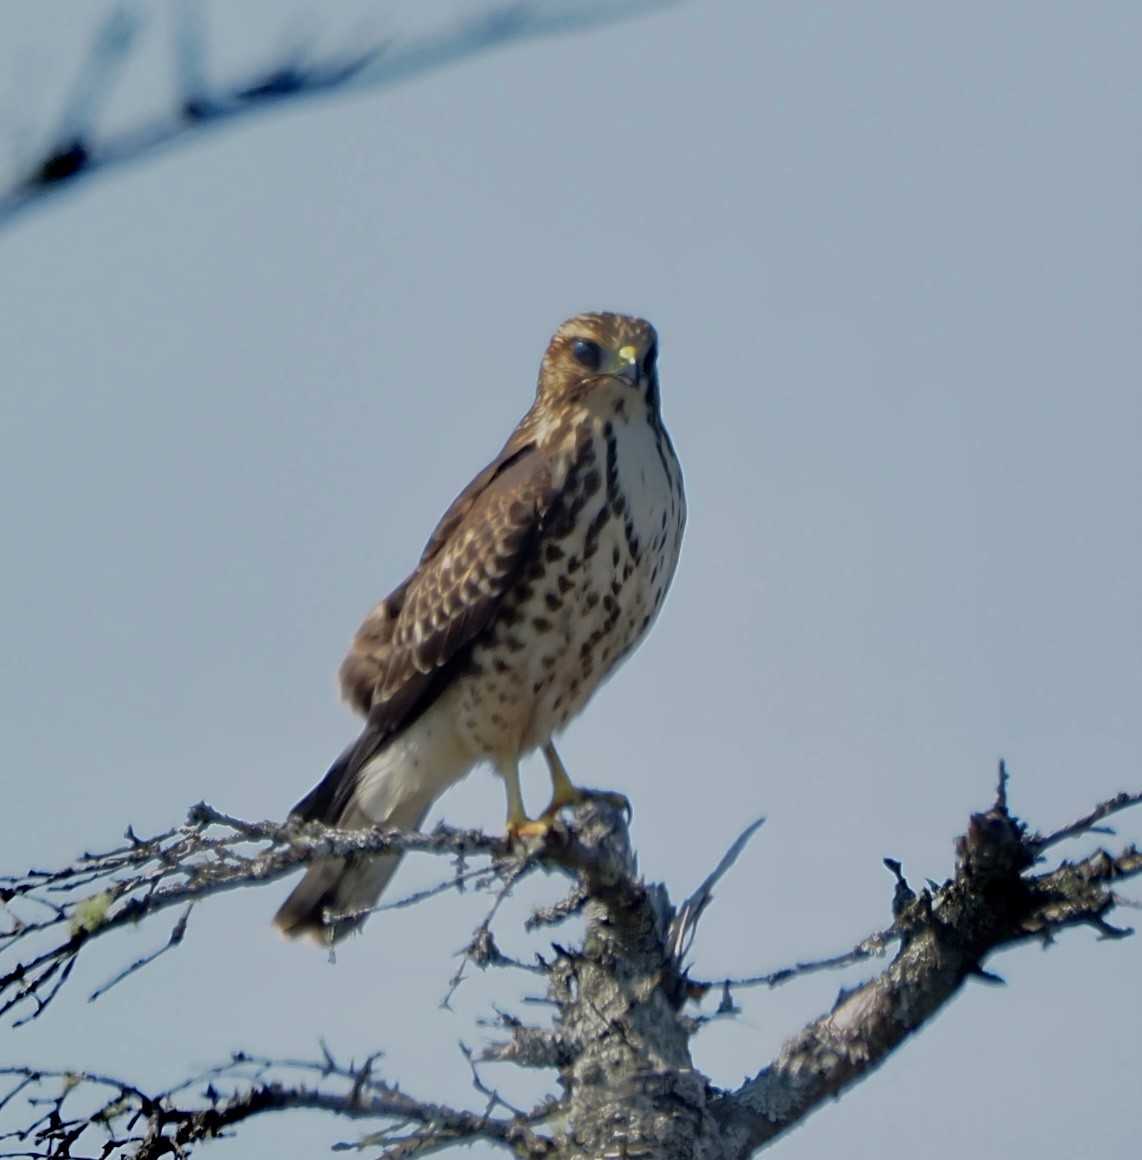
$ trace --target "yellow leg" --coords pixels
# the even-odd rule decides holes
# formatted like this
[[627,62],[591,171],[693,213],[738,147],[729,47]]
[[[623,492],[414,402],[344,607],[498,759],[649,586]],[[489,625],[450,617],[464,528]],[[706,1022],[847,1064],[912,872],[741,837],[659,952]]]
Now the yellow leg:
[[572,783],[552,741],[549,740],[543,747],[542,751],[549,768],[552,784],[552,797],[550,802],[542,813],[540,818],[551,819],[565,806],[579,804],[585,797],[584,792]]
[[522,797],[519,776],[518,762],[514,761],[499,766],[499,770],[505,779],[507,796],[507,819],[506,828],[510,838],[523,838],[545,835],[550,828],[550,820],[532,820],[527,816]]
[[581,789],[573,784],[552,741],[548,741],[543,747],[542,751],[549,767],[553,790],[552,799],[540,817],[550,822],[562,807],[579,804],[589,798],[601,800],[615,808],[620,809],[629,814],[631,810],[630,802],[624,795],[616,793]]

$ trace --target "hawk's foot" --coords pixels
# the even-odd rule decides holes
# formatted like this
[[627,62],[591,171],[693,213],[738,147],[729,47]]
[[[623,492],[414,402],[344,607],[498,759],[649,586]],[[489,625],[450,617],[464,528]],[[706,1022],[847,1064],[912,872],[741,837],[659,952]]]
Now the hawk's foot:
[[539,817],[552,822],[562,808],[576,806],[588,801],[597,801],[622,812],[630,819],[632,812],[632,807],[629,798],[618,792],[573,787],[573,794],[555,794],[551,801]]
[[543,747],[543,753],[549,767],[553,790],[551,800],[540,816],[541,819],[553,820],[560,810],[568,806],[575,806],[592,799],[600,801],[631,816],[632,812],[630,801],[623,795],[615,792],[583,789],[573,784],[552,742],[548,741]]
[[546,816],[533,820],[524,816],[519,818],[509,818],[506,829],[508,838],[513,841],[534,838],[545,838],[550,830],[553,819]]

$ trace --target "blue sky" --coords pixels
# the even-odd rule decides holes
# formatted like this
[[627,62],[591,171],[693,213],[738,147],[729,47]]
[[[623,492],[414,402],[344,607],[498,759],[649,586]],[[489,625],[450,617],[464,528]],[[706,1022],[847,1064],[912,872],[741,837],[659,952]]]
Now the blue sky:
[[[0,830],[5,870],[65,862],[80,851],[172,825],[200,798],[239,816],[282,817],[357,729],[334,695],[336,665],[363,612],[408,572],[436,518],[526,410],[546,338],[564,317],[586,308],[638,312],[660,329],[664,413],[685,469],[691,517],[675,587],[652,637],[567,733],[562,752],[576,779],[629,794],[643,873],[685,896],[750,817],[770,819],[719,891],[694,951],[698,974],[750,973],[842,949],[888,920],[893,855],[917,883],[949,873],[954,837],[992,797],[997,758],[1008,759],[1015,811],[1045,830],[1142,781],[1142,73],[1142,9],[1129,3],[793,4],[690,0],[644,20],[493,52],[394,88],[250,121],[59,198],[0,234],[0,542],[6,546],[0,612],[0,724],[6,768]],[[268,924],[285,888],[220,899],[194,914],[186,946],[89,1006],[85,994],[166,934],[148,926],[96,948],[46,1019],[4,1039],[4,1059],[95,1067],[156,1087],[240,1049],[291,1056],[385,1052],[384,1073],[415,1093],[460,1103],[475,1098],[456,1042],[484,1043],[490,1003],[517,1008],[527,986],[501,973],[466,982],[449,1012],[436,1008],[483,900],[452,897],[374,918],[331,967],[321,954],[278,941]],[[1075,931],[1047,953],[1028,947],[992,962],[1008,987],[973,986],[872,1078],[781,1144],[782,1157],[916,1155],[1124,1155],[1137,1146],[1140,941],[1106,944]],[[51,128],[101,7],[23,2],[0,12],[0,160]],[[718,1083],[735,1084],[860,972],[739,997],[745,1013],[702,1032],[694,1059]],[[305,4],[212,6],[218,75],[263,62],[315,19]],[[347,1126],[301,1116],[249,1128],[208,1154],[266,1158],[352,1136]],[[168,99],[169,53],[157,20],[108,116],[122,124]],[[433,813],[457,824],[502,825],[502,786],[478,770]],[[552,881],[519,898],[498,926],[505,945],[526,951],[518,920]],[[323,6],[332,41],[376,4]],[[521,1101],[542,1091],[538,1077],[488,1074]],[[433,881],[439,865],[404,866],[397,891]],[[524,792],[541,805],[547,783],[533,759]],[[435,4],[416,20],[445,19],[456,5]]]

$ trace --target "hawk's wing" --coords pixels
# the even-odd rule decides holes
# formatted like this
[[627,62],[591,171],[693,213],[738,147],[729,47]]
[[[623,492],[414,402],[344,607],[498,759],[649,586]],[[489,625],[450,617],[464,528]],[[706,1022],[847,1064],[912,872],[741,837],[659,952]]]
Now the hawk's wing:
[[434,531],[413,574],[372,610],[358,631],[340,673],[343,698],[368,717],[365,732],[338,758],[321,783],[294,807],[293,814],[305,820],[317,818],[336,824],[352,793],[355,775],[390,737],[425,711],[444,691],[465,661],[467,647],[487,624],[527,563],[542,523],[558,496],[546,458],[533,444],[513,441],[456,498]]

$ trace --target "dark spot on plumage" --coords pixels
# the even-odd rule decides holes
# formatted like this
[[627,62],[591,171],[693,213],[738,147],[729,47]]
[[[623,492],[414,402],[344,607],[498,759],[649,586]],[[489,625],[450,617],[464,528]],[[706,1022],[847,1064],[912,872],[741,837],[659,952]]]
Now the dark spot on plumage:
[[526,579],[530,581],[537,581],[543,579],[546,573],[546,569],[544,564],[540,559],[536,559],[529,563],[525,573]]
[[557,594],[549,592],[545,594],[544,600],[549,610],[556,611],[562,606],[562,600]]
[[563,697],[560,693],[554,700],[552,706],[553,711],[557,712],[561,709],[563,701]]
[[616,603],[614,595],[610,593],[605,593],[602,600],[604,610],[610,613],[616,611]]
[[613,547],[612,556],[612,563],[615,568],[619,566],[621,559],[621,554],[617,544]]
[[557,576],[557,584],[560,594],[565,595],[574,588],[573,582],[564,575]]
[[549,542],[545,545],[544,552],[545,560],[550,563],[563,559],[565,552],[557,543]]
[[498,621],[506,627],[511,627],[519,623],[522,619],[522,614],[516,605],[512,604],[505,604],[499,610],[497,616]]
[[566,538],[575,530],[575,515],[567,505],[561,505],[552,515],[546,526],[547,535],[552,539],[561,540]]
[[491,712],[490,719],[493,725],[501,727],[503,726],[505,722],[503,716],[497,712]]
[[615,414],[620,417],[625,417],[626,413],[626,399],[621,397],[616,402],[614,408]]
[[548,619],[544,617],[533,617],[531,623],[534,629],[540,633],[546,633],[552,629],[553,623]]
[[494,656],[492,662],[494,671],[501,674],[509,671],[510,667],[506,661],[504,661],[502,657]]
[[481,676],[484,672],[484,666],[477,660],[473,657],[470,657],[468,662],[467,671],[474,676]]
[[588,496],[582,486],[570,489],[570,502],[563,502],[548,521],[547,531],[550,538],[565,539],[576,531],[579,517],[588,500]]
[[630,578],[634,571],[634,565],[629,561],[623,566],[622,575],[622,579],[624,582]]
[[517,638],[509,634],[504,636],[503,641],[504,645],[512,652],[521,652],[525,647],[524,643]]
[[605,431],[606,451],[606,484],[608,500],[613,504],[622,502],[621,488],[618,474],[617,455],[617,442],[610,424],[608,423]]
[[566,571],[568,575],[573,574],[581,568],[582,564],[580,560],[577,556],[572,555],[568,558],[566,566]]
[[548,670],[554,668],[557,657],[553,654],[546,654],[541,659],[541,663],[544,668]]
[[589,611],[593,609],[599,602],[599,594],[594,591],[590,591],[585,594],[584,603],[585,609]]
[[586,640],[580,645],[579,654],[581,659],[586,659],[591,655],[593,648],[593,642],[590,640]]
[[515,587],[515,595],[520,603],[528,601],[534,594],[534,588],[532,584],[521,582]]
[[[613,578],[610,584],[611,594],[616,597],[621,594],[623,586],[621,579]],[[605,601],[604,602],[604,606],[606,606]]]
[[640,552],[639,541],[635,531],[633,521],[628,518],[624,524],[624,534],[630,554],[636,562],[640,560]]
[[670,440],[665,430],[657,420],[656,410],[651,409],[650,414],[651,425],[655,435],[655,449],[666,476],[670,483],[673,491],[677,490],[677,481],[675,481],[674,472],[666,455],[667,447],[673,456],[673,448]]
[[582,483],[584,493],[588,496],[592,496],[597,493],[602,485],[602,480],[599,472],[596,468],[592,468],[584,475]]
[[598,542],[600,534],[610,517],[610,509],[604,506],[599,511],[590,524],[587,529],[584,546],[584,560],[593,557],[598,547]]

